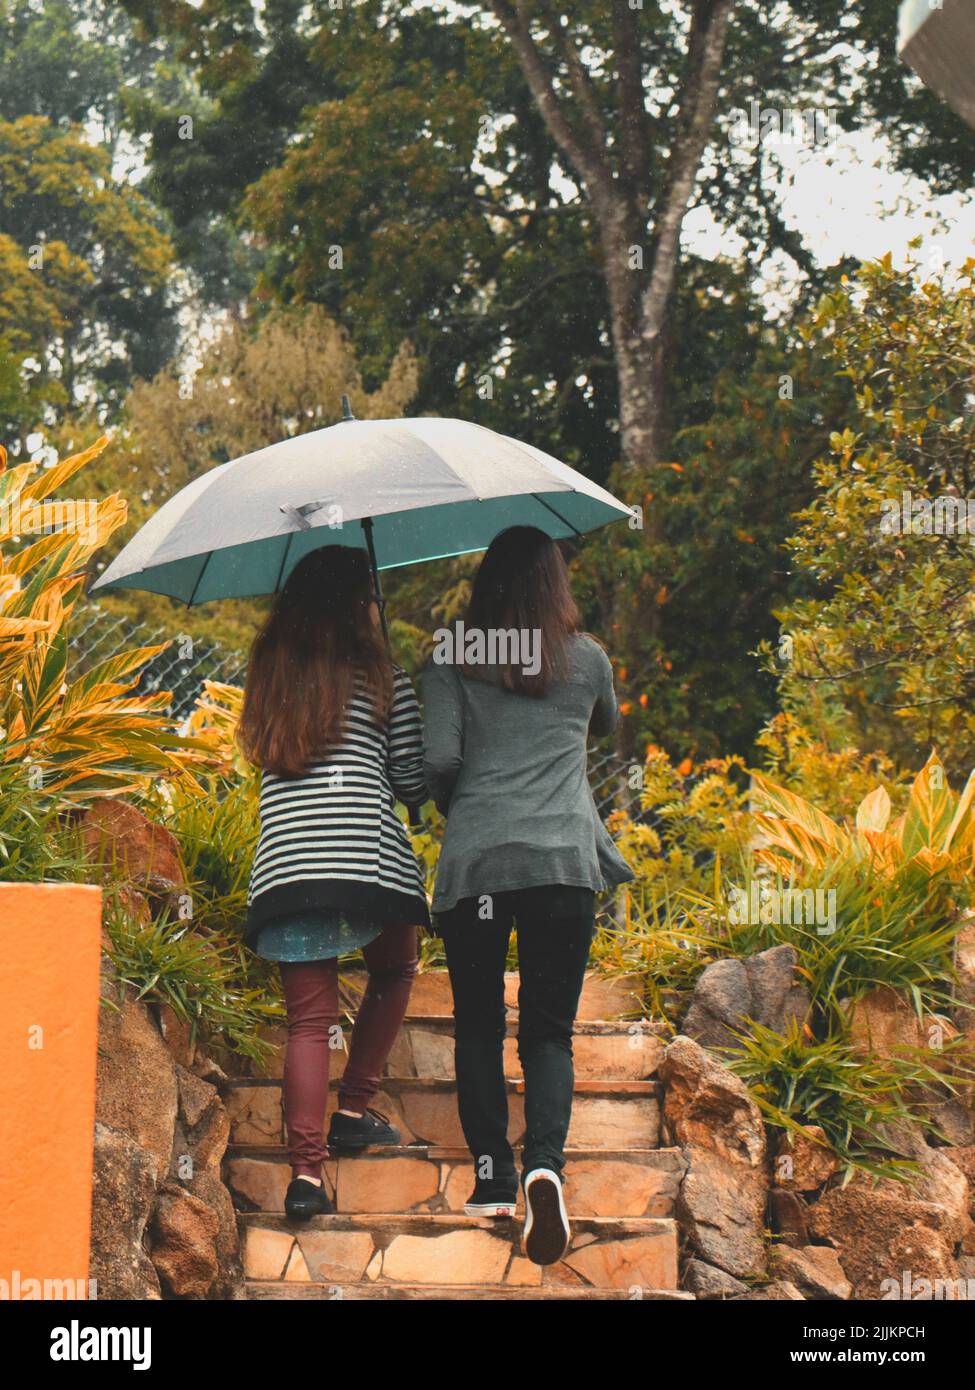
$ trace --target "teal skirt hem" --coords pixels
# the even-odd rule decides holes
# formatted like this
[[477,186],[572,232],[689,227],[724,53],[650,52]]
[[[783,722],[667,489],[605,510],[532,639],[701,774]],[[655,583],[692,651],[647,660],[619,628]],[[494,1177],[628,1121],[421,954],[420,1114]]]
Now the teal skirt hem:
[[254,945],[255,954],[270,961],[289,963],[333,959],[360,949],[381,934],[383,926],[336,911],[306,911],[277,919],[260,927]]

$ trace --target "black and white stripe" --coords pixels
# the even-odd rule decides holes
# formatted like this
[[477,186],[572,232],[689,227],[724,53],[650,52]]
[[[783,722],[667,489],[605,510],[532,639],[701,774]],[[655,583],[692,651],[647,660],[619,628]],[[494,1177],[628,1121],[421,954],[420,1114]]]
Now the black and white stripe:
[[361,682],[348,708],[343,741],[321,762],[310,765],[304,776],[287,779],[265,771],[262,776],[260,799],[260,835],[251,873],[249,903],[256,908],[263,894],[274,893],[276,902],[283,887],[323,880],[346,880],[423,899],[425,895],[420,869],[394,805],[397,799],[409,805],[422,804],[428,797],[422,769],[423,750],[421,717],[416,696],[406,671],[394,669],[394,697],[388,726],[378,725]]

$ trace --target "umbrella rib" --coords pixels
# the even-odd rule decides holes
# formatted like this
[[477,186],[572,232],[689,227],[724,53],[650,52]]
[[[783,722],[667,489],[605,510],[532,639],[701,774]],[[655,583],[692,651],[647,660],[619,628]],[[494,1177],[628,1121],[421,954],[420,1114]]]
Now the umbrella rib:
[[530,494],[551,512],[561,522],[571,530],[576,537],[581,539],[582,533],[567,519],[560,514],[543,498],[535,493]]
[[213,555],[214,551],[210,550],[199,573],[187,604],[187,609],[192,606],[197,592],[203,577]]
[[276,593],[280,591],[281,582],[294,533],[293,531],[288,533],[280,567],[275,586],[274,592]]

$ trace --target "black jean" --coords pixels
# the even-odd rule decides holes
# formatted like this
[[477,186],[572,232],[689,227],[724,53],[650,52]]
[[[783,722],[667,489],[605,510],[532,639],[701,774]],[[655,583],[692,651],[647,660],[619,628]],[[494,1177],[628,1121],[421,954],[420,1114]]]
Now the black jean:
[[456,1071],[460,1120],[479,1177],[505,1179],[515,1175],[514,1155],[507,1136],[508,1110],[503,1059],[506,1018],[504,998],[505,961],[512,925],[516,928],[520,969],[518,1051],[524,1078],[526,1128],[522,1159],[523,1173],[540,1166],[562,1173],[574,1088],[572,1033],[594,930],[594,893],[588,889],[548,886],[491,894],[491,919],[482,919],[484,898],[467,898],[437,917],[437,928],[443,938],[454,1002]]

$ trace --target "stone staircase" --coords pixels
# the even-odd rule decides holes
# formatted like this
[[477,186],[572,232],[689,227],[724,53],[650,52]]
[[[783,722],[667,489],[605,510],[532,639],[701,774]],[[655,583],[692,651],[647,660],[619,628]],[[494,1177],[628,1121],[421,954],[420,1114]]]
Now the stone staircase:
[[[521,1256],[520,1223],[468,1218],[462,1212],[473,1181],[471,1163],[458,1122],[453,1074],[452,1004],[446,972],[432,969],[417,977],[407,1020],[390,1057],[382,1090],[373,1103],[402,1131],[401,1145],[328,1161],[325,1174],[339,1213],[296,1226],[283,1215],[283,1199],[290,1175],[284,1143],[280,1077],[283,1047],[263,1075],[234,1079],[225,1098],[232,1128],[225,1175],[237,1203],[248,1295],[254,1299],[455,1300],[569,1299],[691,1299],[677,1288],[678,1236],[672,1212],[684,1165],[679,1149],[658,1148],[661,1116],[655,1074],[665,1042],[655,1025],[621,1018],[639,1007],[632,980],[589,975],[584,988],[575,1038],[576,1094],[567,1148],[566,1199],[572,1222],[571,1248],[559,1264],[541,1269]],[[515,1050],[517,975],[505,979],[510,1028],[505,1050],[512,1141],[517,1147],[524,1130],[523,1089]],[[332,1056],[331,1112],[346,1053]]]

